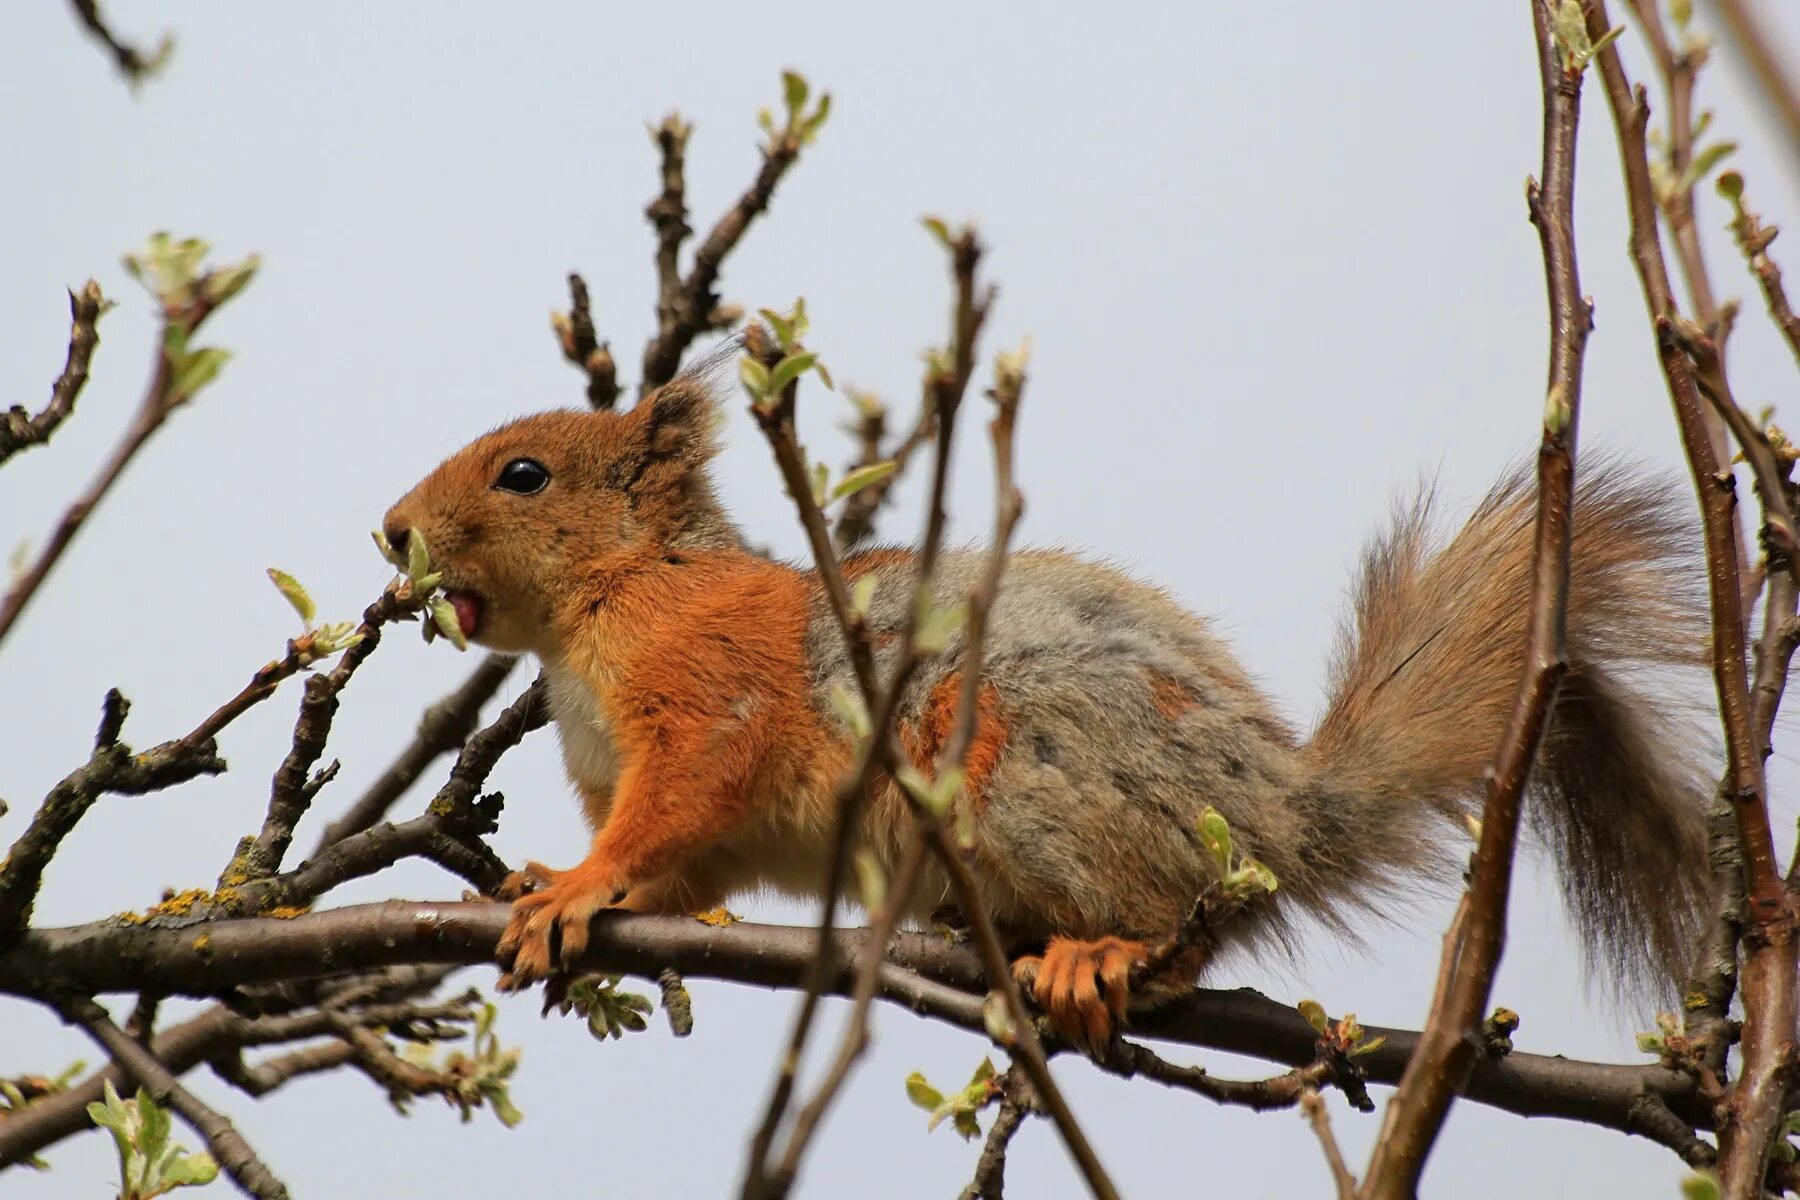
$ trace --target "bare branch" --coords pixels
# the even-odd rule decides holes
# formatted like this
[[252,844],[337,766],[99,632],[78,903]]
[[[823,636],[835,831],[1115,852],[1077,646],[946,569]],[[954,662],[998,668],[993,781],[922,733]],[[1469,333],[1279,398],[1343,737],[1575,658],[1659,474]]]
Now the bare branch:
[[587,378],[586,394],[590,407],[597,411],[609,411],[615,407],[620,391],[617,382],[616,364],[607,344],[599,341],[591,312],[589,293],[585,282],[579,274],[571,273],[568,278],[571,296],[571,308],[568,313],[552,312],[552,325],[565,359],[582,371]]
[[[408,974],[386,981],[387,987],[412,986],[452,965],[488,966],[509,915],[504,904],[390,901],[273,920],[259,917],[207,921],[198,946],[193,924],[136,926],[109,921],[64,929],[33,930],[0,957],[0,992],[35,998],[51,979],[78,991],[220,996],[254,985],[365,972],[408,963]],[[816,958],[815,930],[743,922],[722,930],[690,919],[607,912],[593,920],[590,946],[575,970],[652,977],[670,967],[691,979],[719,979],[760,987],[797,988]],[[1549,1116],[1635,1133],[1631,1107],[1641,1096],[1652,1095],[1694,1129],[1711,1129],[1714,1115],[1688,1072],[1664,1065],[1612,1065],[1516,1052],[1500,1057],[1478,1056],[1464,1084],[1462,1098],[1524,1116]],[[1249,990],[1200,990],[1132,1018],[1140,1035],[1303,1067],[1318,1059],[1318,1033],[1292,1008]],[[984,972],[977,954],[931,933],[900,933],[892,937],[877,998],[984,1038]],[[316,1015],[251,1020],[220,1008],[156,1036],[156,1054],[178,1072],[215,1056],[256,1029],[259,1041],[290,1041],[329,1032]],[[0,1166],[8,1165],[85,1126],[77,1089],[48,1098],[0,1125]],[[1370,1027],[1365,1034],[1385,1042],[1354,1060],[1372,1084],[1398,1083],[1421,1037],[1415,1032]],[[834,931],[828,994],[849,995],[870,944],[864,931]]]
[[128,84],[134,87],[161,70],[172,54],[173,44],[169,35],[164,35],[154,51],[147,53],[119,39],[112,31],[99,10],[98,0],[70,0],[76,16],[92,36],[105,47]]
[[1780,42],[1767,31],[1756,0],[1712,0],[1712,4],[1725,26],[1738,53],[1742,55],[1761,89],[1764,101],[1786,134],[1788,158],[1800,178],[1800,87],[1790,75],[1775,48]]
[[[1775,864],[1763,763],[1755,736],[1746,667],[1733,476],[1715,454],[1703,422],[1704,408],[1691,364],[1676,342],[1676,308],[1658,235],[1645,139],[1649,107],[1642,88],[1629,84],[1616,45],[1606,45],[1597,58],[1619,142],[1631,224],[1631,250],[1657,336],[1657,349],[1702,507],[1712,608],[1712,658],[1728,757],[1723,793],[1732,804],[1745,883],[1745,958],[1740,975],[1745,1018],[1742,1042],[1743,1066],[1729,1104],[1735,1117],[1719,1133],[1721,1193],[1732,1200],[1747,1200],[1761,1192],[1770,1151],[1778,1131],[1792,1065],[1791,1045],[1797,1019],[1795,918],[1785,883]],[[1604,0],[1583,0],[1589,37],[1597,40],[1610,27]]]
[[1001,1100],[978,1162],[973,1179],[961,1195],[960,1200],[1003,1200],[1004,1176],[1007,1152],[1011,1141],[1027,1115],[1035,1110],[1028,1081],[1016,1063],[1000,1078]]
[[1567,664],[1564,629],[1568,598],[1576,445],[1584,348],[1593,319],[1581,292],[1573,235],[1575,149],[1583,65],[1566,62],[1545,0],[1530,0],[1543,96],[1543,186],[1527,181],[1530,220],[1538,228],[1545,266],[1550,323],[1548,383],[1538,460],[1538,486],[1531,617],[1524,673],[1490,773],[1469,885],[1445,945],[1438,990],[1418,1049],[1389,1109],[1362,1185],[1363,1196],[1397,1200],[1414,1195],[1427,1158],[1462,1082],[1475,1061],[1479,1028],[1505,942],[1507,905],[1523,794]]
[[439,757],[460,747],[478,726],[480,712],[510,674],[518,660],[508,655],[488,654],[460,686],[426,710],[411,743],[346,812],[327,826],[313,852],[314,858],[331,845],[382,820],[393,805]]
[[227,1118],[214,1111],[186,1090],[165,1066],[112,1022],[104,1010],[90,999],[66,1000],[57,1005],[66,1021],[81,1026],[109,1055],[120,1069],[161,1104],[171,1108],[202,1136],[217,1162],[245,1192],[262,1200],[286,1200],[289,1192],[260,1159]]
[[[796,109],[781,129],[770,128],[761,168],[752,184],[717,222],[696,251],[688,275],[674,286],[677,251],[687,235],[680,178],[686,141],[691,129],[672,116],[654,133],[663,154],[664,191],[648,212],[658,229],[659,309],[658,331],[645,347],[639,391],[640,399],[675,377],[682,356],[698,335],[717,327],[726,314],[721,313],[715,289],[723,261],[736,246],[752,222],[766,210],[778,184],[796,160],[811,132]],[[669,204],[671,176],[674,181],[674,205]]]
[[192,749],[180,743],[167,743],[137,755],[118,740],[130,705],[116,689],[107,693],[95,749],[87,764],[68,775],[49,792],[28,827],[0,862],[0,948],[9,944],[25,930],[46,869],[64,840],[95,802],[105,793],[140,795],[174,786],[202,774],[218,774],[226,768],[210,739]]
[[1353,1200],[1357,1193],[1357,1181],[1349,1170],[1330,1127],[1329,1119],[1323,1096],[1316,1090],[1309,1089],[1301,1095],[1300,1103],[1319,1142],[1327,1160],[1339,1200]]
[[70,291],[71,329],[64,369],[53,385],[50,400],[35,417],[20,405],[0,414],[0,464],[22,450],[45,443],[71,414],[81,391],[88,380],[90,361],[99,340],[96,329],[98,318],[111,304],[102,294],[98,283],[90,279],[79,293]]
[[188,399],[178,388],[170,329],[178,327],[186,337],[199,330],[218,305],[208,294],[207,276],[194,283],[191,296],[177,308],[165,309],[163,334],[158,338],[152,377],[132,424],[95,480],[67,509],[30,566],[0,601],[0,641],[5,637],[95,508],[100,504],[140,449]]
[[1773,227],[1765,226],[1757,215],[1744,206],[1742,199],[1742,180],[1732,172],[1721,178],[1722,189],[1732,188],[1731,179],[1736,179],[1735,193],[1726,190],[1734,208],[1734,217],[1730,225],[1735,241],[1764,294],[1769,313],[1785,337],[1798,362],[1800,362],[1800,317],[1796,316],[1785,290],[1780,269],[1767,252],[1778,231]]

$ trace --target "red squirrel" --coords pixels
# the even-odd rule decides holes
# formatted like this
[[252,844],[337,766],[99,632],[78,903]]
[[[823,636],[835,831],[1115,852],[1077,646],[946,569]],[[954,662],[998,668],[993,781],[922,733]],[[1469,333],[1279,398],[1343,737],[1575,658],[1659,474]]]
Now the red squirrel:
[[[1343,933],[1356,913],[1407,905],[1427,878],[1451,872],[1521,675],[1529,606],[1534,495],[1521,472],[1498,485],[1454,536],[1438,546],[1422,498],[1367,550],[1330,674],[1327,710],[1308,738],[1285,722],[1218,636],[1164,592],[1100,563],[1041,549],[1012,553],[992,612],[977,722],[958,805],[968,805],[978,892],[1032,996],[1065,1037],[1094,1046],[1125,1016],[1131,968],[1175,929],[1219,871],[1195,827],[1208,804],[1226,817],[1237,846],[1272,870],[1280,887],[1218,930],[1223,946],[1281,942],[1303,916]],[[626,412],[553,411],[511,422],[454,454],[388,511],[383,532],[398,549],[419,531],[469,640],[541,659],[566,766],[595,832],[587,857],[566,871],[530,864],[498,954],[516,986],[549,976],[581,952],[600,909],[696,913],[752,888],[816,897],[825,885],[838,785],[852,759],[852,736],[828,699],[835,685],[855,686],[847,652],[816,572],[747,550],[708,476],[718,407],[703,382],[680,377]],[[1569,665],[1533,777],[1528,814],[1559,860],[1560,876],[1591,956],[1624,983],[1664,983],[1682,968],[1705,887],[1704,802],[1710,792],[1696,748],[1634,668],[1704,663],[1705,609],[1691,523],[1677,492],[1620,467],[1584,462],[1575,523],[1567,629]],[[927,772],[953,724],[963,663],[959,638],[914,677],[898,710],[902,742]],[[890,547],[846,556],[845,576],[877,578],[868,624],[879,648],[907,621],[916,556]],[[859,837],[891,873],[910,840],[912,819],[894,783],[873,787]],[[984,551],[946,552],[935,582],[941,603],[955,603],[975,585]],[[928,869],[910,917],[920,923],[949,898],[943,877]]]

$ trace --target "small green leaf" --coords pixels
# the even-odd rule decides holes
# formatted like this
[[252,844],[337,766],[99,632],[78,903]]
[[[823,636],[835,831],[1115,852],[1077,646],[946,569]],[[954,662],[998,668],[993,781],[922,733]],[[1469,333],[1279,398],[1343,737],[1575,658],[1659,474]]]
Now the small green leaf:
[[1360,1042],[1348,1052],[1352,1058],[1372,1053],[1384,1045],[1388,1039],[1384,1035],[1375,1038]]
[[215,379],[231,356],[231,352],[221,348],[204,348],[184,355],[175,366],[170,391],[177,403],[191,398]]
[[1721,173],[1716,183],[1718,193],[1736,206],[1740,204],[1743,192],[1744,182],[1742,175],[1733,169]]
[[379,530],[373,530],[370,535],[379,553],[384,560],[397,568],[403,569],[404,564],[383,532]]
[[1232,845],[1229,825],[1224,816],[1209,804],[1201,813],[1197,825],[1197,830],[1203,844],[1218,865],[1222,876],[1230,872]]
[[854,613],[865,617],[869,614],[876,590],[879,578],[871,571],[857,579],[851,590],[851,606]]
[[990,991],[984,998],[982,1008],[984,1027],[991,1040],[1000,1046],[1010,1047],[1015,1044],[1017,1033],[1009,1007],[1003,995],[996,991]]
[[1681,1184],[1681,1190],[1684,1200],[1719,1200],[1721,1193],[1716,1179],[1709,1174],[1695,1173],[1685,1178]]
[[214,1181],[219,1173],[219,1166],[209,1153],[202,1152],[194,1155],[174,1157],[160,1172],[162,1182],[170,1187],[193,1186],[203,1186]]
[[828,390],[836,391],[832,377],[825,364],[821,361],[816,361],[813,365],[813,369],[820,381]]
[[946,222],[940,218],[933,216],[927,216],[921,219],[922,224],[946,250],[953,248],[954,240]]
[[968,614],[968,606],[964,601],[950,606],[930,608],[919,622],[915,633],[914,644],[917,651],[923,654],[937,654],[947,649],[951,641],[965,626]]
[[768,390],[772,392],[782,392],[802,374],[817,363],[817,355],[810,352],[788,355],[777,363],[770,376]]
[[418,582],[430,573],[430,552],[422,529],[413,529],[407,539],[406,573],[408,578],[417,589]]
[[1670,10],[1673,21],[1678,30],[1685,30],[1691,22],[1693,13],[1692,0],[1671,0]]
[[1323,1006],[1315,1000],[1307,999],[1298,1003],[1297,1007],[1302,1016],[1315,1031],[1321,1035],[1326,1033],[1328,1026],[1328,1017]]
[[927,1111],[935,1110],[943,1104],[944,1098],[939,1092],[930,1086],[920,1072],[913,1072],[905,1081],[906,1094],[915,1105]]
[[1714,143],[1702,149],[1695,154],[1681,180],[1679,186],[1683,191],[1690,189],[1706,178],[1717,165],[1737,149],[1736,142],[1724,141]]
[[1649,1032],[1638,1032],[1635,1036],[1636,1046],[1640,1052],[1659,1055],[1667,1048],[1663,1038],[1660,1034]]
[[1580,65],[1585,68],[1586,64],[1624,33],[1625,25],[1618,25],[1607,30],[1598,41],[1593,43]]
[[854,692],[840,682],[834,684],[827,697],[834,711],[859,741],[868,738],[872,732],[871,719],[865,703],[860,693]]
[[879,911],[885,902],[887,883],[885,872],[873,852],[864,847],[856,850],[852,861],[858,883],[859,894],[865,911],[872,914]]
[[790,114],[790,120],[797,118],[804,106],[809,94],[809,86],[805,78],[795,71],[782,71],[782,78],[784,93],[784,102]]
[[855,493],[891,475],[897,469],[897,463],[889,460],[856,468],[848,472],[831,491],[829,499],[833,502]]
[[827,121],[831,111],[831,94],[827,92],[820,95],[819,102],[812,116],[806,119],[801,125],[800,134],[803,143],[809,143],[814,140]]
[[260,266],[260,255],[252,254],[241,262],[209,273],[204,279],[202,293],[215,307],[228,302],[246,286],[256,274]]
[[749,354],[740,358],[739,367],[740,380],[754,398],[761,399],[771,392],[769,370],[762,362]]
[[760,315],[772,328],[776,335],[778,343],[785,351],[791,347],[796,336],[793,322],[788,317],[766,308],[758,310]]
[[268,568],[266,572],[268,577],[280,593],[296,611],[303,624],[303,629],[310,629],[316,615],[316,606],[305,589],[293,576],[274,568]]
[[829,468],[823,463],[812,464],[809,474],[812,500],[821,509],[825,507],[829,480]]

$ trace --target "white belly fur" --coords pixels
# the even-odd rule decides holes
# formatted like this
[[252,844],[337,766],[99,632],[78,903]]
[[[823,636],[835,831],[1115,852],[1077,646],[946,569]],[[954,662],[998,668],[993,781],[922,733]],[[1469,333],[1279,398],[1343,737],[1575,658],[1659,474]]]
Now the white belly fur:
[[565,667],[546,664],[545,673],[548,681],[551,713],[557,724],[565,767],[571,779],[592,794],[607,795],[616,781],[619,769],[619,757],[613,737],[595,697],[584,681]]

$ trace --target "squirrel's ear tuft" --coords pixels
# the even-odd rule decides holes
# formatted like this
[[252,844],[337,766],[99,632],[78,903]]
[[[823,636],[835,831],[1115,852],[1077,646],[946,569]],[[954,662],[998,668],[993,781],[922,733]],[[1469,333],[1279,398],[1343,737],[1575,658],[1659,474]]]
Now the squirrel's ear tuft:
[[690,465],[701,465],[717,451],[716,429],[721,408],[710,387],[699,379],[678,377],[647,397],[637,408],[644,410],[645,428],[649,453],[653,458],[677,460]]

